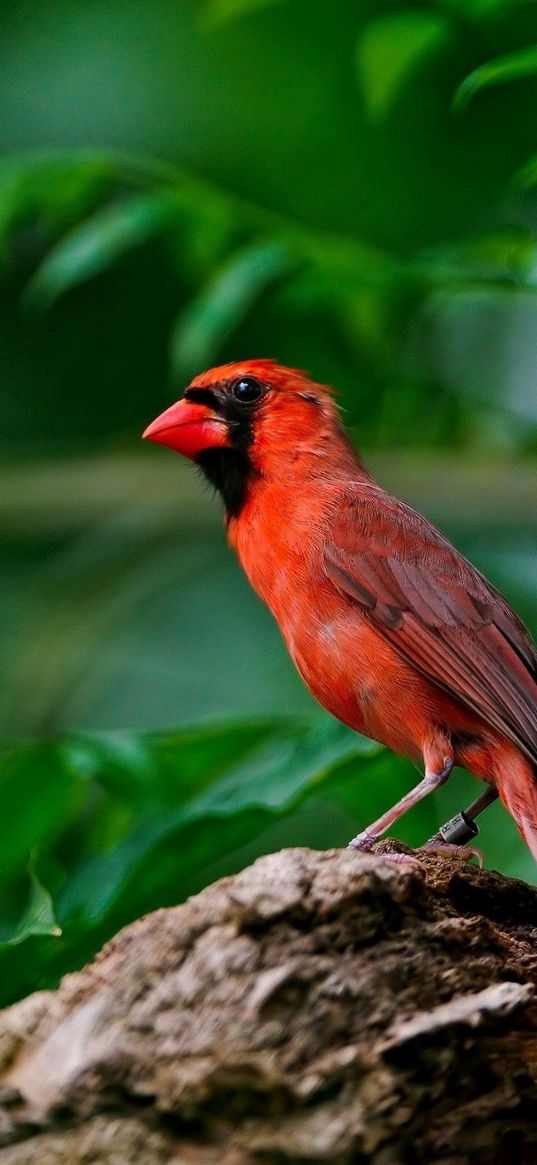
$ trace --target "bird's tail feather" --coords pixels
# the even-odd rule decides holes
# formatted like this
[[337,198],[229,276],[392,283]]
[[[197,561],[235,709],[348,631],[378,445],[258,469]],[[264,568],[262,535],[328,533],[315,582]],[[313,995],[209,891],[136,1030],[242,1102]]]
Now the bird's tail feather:
[[517,749],[509,750],[509,754],[504,756],[495,773],[495,783],[502,801],[514,818],[520,833],[534,857],[537,861],[537,768]]

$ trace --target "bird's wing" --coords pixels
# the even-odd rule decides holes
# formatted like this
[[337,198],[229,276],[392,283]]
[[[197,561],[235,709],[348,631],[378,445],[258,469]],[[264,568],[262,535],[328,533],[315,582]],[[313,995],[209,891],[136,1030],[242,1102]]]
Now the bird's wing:
[[537,764],[537,652],[530,635],[501,594],[424,517],[373,485],[358,483],[339,497],[324,548],[324,568],[329,579],[358,606],[364,615],[417,670],[475,712],[491,726],[519,746],[532,761]]

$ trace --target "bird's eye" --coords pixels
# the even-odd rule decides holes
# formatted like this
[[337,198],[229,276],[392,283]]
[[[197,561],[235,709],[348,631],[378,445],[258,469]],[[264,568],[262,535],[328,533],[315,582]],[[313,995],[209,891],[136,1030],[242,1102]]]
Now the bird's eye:
[[236,400],[242,403],[251,403],[260,398],[264,390],[262,385],[255,377],[246,376],[237,380],[232,387],[232,393]]

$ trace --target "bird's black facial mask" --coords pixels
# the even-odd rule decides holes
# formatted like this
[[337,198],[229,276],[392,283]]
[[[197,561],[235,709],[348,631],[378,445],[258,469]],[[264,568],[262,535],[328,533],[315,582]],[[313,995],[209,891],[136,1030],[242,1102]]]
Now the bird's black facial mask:
[[248,451],[253,444],[255,416],[259,403],[268,391],[267,387],[254,377],[245,376],[208,387],[190,387],[185,394],[185,399],[208,407],[227,427],[228,443],[226,447],[207,447],[201,450],[195,459],[207,478],[222,496],[228,517],[237,517],[244,505],[249,484],[256,473]]

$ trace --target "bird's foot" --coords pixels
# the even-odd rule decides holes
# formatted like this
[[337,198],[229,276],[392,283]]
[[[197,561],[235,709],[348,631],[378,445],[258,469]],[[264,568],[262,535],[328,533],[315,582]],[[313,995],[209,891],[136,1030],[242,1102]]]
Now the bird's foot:
[[484,865],[484,856],[482,851],[475,847],[453,843],[446,842],[433,838],[419,848],[418,852],[427,853],[444,857],[454,858],[463,861],[470,861],[475,857],[478,862],[479,868],[482,869]]
[[[481,870],[484,864],[484,857],[482,851],[471,846],[446,842],[440,836],[431,839],[412,853],[404,852],[391,852],[386,848],[389,843],[385,841],[379,836],[364,830],[353,838],[348,844],[347,848],[364,853],[376,852],[377,856],[396,864],[404,864],[423,869],[423,864],[419,858],[419,854],[430,854],[462,861],[470,861],[475,857]],[[383,844],[381,849],[379,843]]]
[[419,870],[423,872],[425,867],[418,857],[408,853],[398,852],[388,852],[382,851],[377,854],[383,860],[396,864]]
[[[413,853],[397,851],[391,852],[384,848],[376,851],[378,857],[395,864],[404,865],[416,869],[423,870],[423,864]],[[364,853],[368,853],[372,852],[377,843],[382,842],[382,838],[364,830],[350,841],[347,846],[349,849]],[[384,841],[382,845],[390,844]]]
[[370,852],[376,842],[381,839],[365,830],[358,834],[348,843],[347,848],[363,852]]

